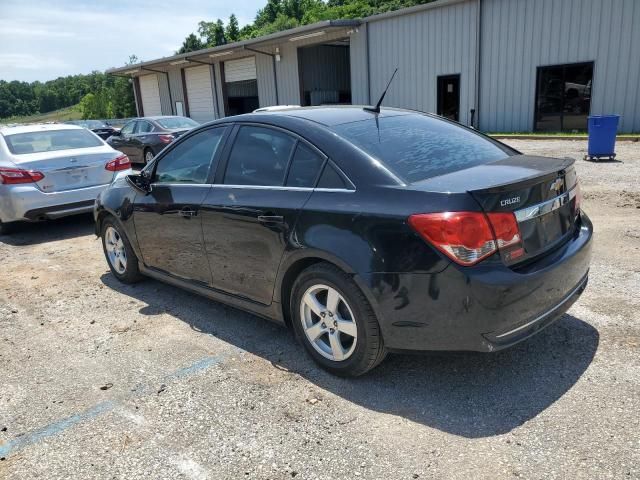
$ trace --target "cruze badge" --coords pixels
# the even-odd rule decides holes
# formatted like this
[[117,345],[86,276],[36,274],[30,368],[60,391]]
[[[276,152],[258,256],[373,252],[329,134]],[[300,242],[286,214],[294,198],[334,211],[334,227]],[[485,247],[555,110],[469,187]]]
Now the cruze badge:
[[500,203],[502,207],[516,204],[520,202],[520,196],[516,196],[518,197],[514,197],[502,200]]

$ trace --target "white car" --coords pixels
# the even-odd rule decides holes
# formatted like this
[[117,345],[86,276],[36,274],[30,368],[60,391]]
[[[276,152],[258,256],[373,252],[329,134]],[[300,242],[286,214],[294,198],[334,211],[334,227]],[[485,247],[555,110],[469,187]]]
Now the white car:
[[0,127],[0,234],[6,234],[20,221],[38,221],[93,211],[94,200],[101,191],[117,178],[132,173],[130,160],[127,156],[108,145],[94,133],[76,125],[48,124],[5,127]]

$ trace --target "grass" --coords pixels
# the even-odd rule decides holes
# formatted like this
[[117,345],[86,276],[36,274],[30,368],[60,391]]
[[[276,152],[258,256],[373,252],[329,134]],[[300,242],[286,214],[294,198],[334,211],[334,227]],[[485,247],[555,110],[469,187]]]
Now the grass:
[[23,123],[35,123],[58,122],[62,122],[70,120],[77,120],[82,118],[82,116],[77,105],[76,106],[68,107],[54,111],[41,114],[36,114],[28,116],[18,116],[0,119],[0,124]]

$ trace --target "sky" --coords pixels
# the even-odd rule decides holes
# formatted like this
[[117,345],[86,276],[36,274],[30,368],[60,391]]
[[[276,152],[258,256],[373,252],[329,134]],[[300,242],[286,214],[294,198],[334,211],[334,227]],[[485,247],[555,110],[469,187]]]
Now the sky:
[[258,9],[265,5],[266,0],[244,0],[233,2],[225,0],[0,0],[0,80],[45,81],[72,74],[85,74],[93,71],[122,66],[128,61],[130,55],[134,54],[142,61],[173,55],[188,34],[197,31],[198,21],[222,18],[225,22],[231,13],[235,13],[241,25],[252,22]]

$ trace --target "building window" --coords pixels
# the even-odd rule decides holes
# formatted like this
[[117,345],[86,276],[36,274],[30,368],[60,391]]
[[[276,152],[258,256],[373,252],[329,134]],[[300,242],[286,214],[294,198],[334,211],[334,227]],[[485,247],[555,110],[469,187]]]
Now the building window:
[[537,73],[535,131],[583,131],[587,129],[587,120],[590,109],[594,62],[586,63],[538,67]]

